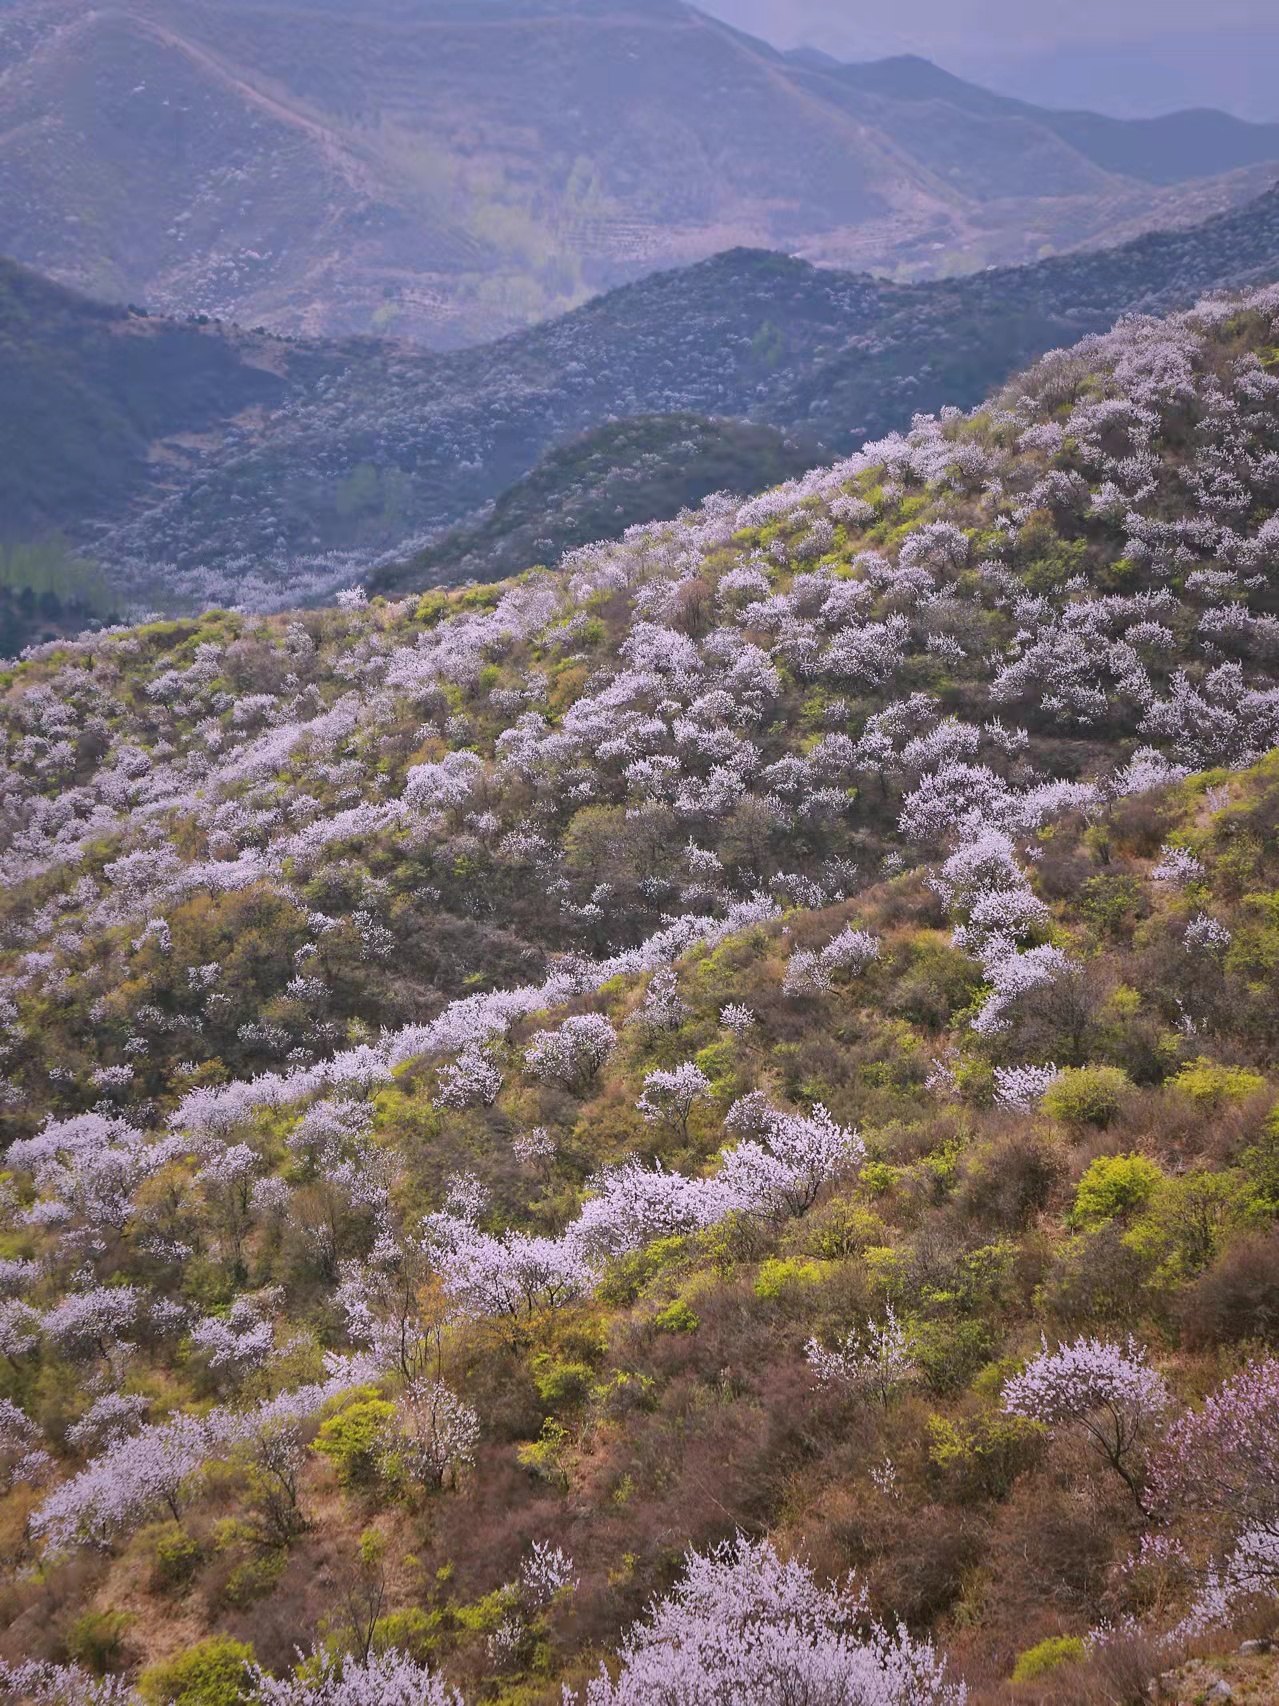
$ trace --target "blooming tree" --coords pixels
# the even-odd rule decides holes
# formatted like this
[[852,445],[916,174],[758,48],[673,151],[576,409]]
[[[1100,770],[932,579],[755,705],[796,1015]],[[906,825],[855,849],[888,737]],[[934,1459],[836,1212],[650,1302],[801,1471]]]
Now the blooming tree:
[[1074,1425],[1082,1429],[1111,1468],[1124,1481],[1143,1516],[1148,1514],[1142,1487],[1142,1459],[1171,1401],[1164,1378],[1148,1364],[1146,1351],[1130,1339],[1125,1347],[1099,1339],[1083,1337],[1050,1351],[1045,1341],[1042,1352],[1004,1386],[1003,1411],[1055,1428]]
[[592,1082],[617,1046],[617,1033],[604,1015],[587,1014],[569,1017],[556,1031],[538,1031],[525,1049],[525,1067],[534,1077],[544,1082],[555,1083],[572,1092],[581,1092]]
[[882,1324],[868,1318],[864,1330],[851,1332],[835,1350],[827,1350],[815,1339],[810,1339],[804,1350],[813,1375],[821,1385],[837,1387],[858,1398],[877,1398],[886,1409],[898,1392],[919,1374],[912,1336],[889,1304]]
[[421,1379],[408,1386],[400,1406],[397,1428],[388,1450],[416,1481],[433,1490],[456,1484],[473,1463],[480,1430],[478,1414],[440,1381]]
[[688,1122],[694,1105],[712,1095],[712,1084],[703,1071],[692,1062],[684,1062],[673,1070],[655,1069],[645,1075],[641,1096],[635,1106],[648,1123],[675,1125],[686,1140],[688,1135]]
[[724,1151],[717,1181],[737,1208],[771,1218],[802,1215],[812,1206],[824,1185],[857,1170],[865,1157],[865,1146],[856,1130],[838,1126],[825,1107],[818,1103],[808,1116],[782,1112],[772,1108],[756,1093],[734,1104],[725,1120],[729,1128],[747,1133],[735,1146]]
[[704,1554],[688,1553],[685,1578],[666,1598],[653,1604],[646,1621],[632,1630],[620,1652],[620,1671],[615,1681],[606,1672],[586,1685],[583,1706],[739,1706],[745,1701],[762,1706],[962,1706],[966,1691],[947,1677],[945,1661],[931,1645],[885,1629],[870,1619],[865,1598],[851,1583],[823,1588],[800,1560],[782,1561],[769,1541],[752,1542],[741,1536]]
[[337,1657],[327,1651],[312,1654],[297,1676],[280,1680],[255,1667],[252,1681],[259,1706],[463,1706],[462,1696],[418,1662],[401,1652]]

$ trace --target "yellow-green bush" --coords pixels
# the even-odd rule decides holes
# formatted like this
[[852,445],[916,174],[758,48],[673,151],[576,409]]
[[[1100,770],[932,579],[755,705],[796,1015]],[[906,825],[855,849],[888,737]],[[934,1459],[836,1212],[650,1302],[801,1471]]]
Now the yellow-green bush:
[[696,1331],[700,1324],[699,1318],[690,1306],[682,1299],[675,1299],[658,1313],[654,1319],[654,1325],[658,1331],[670,1334],[690,1333]]
[[818,1262],[795,1259],[769,1258],[761,1264],[754,1286],[756,1296],[762,1299],[777,1299],[787,1292],[819,1284],[825,1276],[824,1268]]
[[251,1666],[255,1653],[250,1645],[225,1637],[214,1637],[203,1641],[177,1657],[147,1669],[139,1679],[139,1693],[146,1706],[241,1706],[252,1699]]
[[1041,1105],[1050,1117],[1066,1125],[1104,1128],[1112,1122],[1132,1085],[1127,1074],[1112,1065],[1067,1069],[1060,1073],[1044,1094]]
[[1214,1106],[1246,1100],[1266,1087],[1266,1079],[1260,1074],[1243,1068],[1226,1066],[1201,1056],[1181,1069],[1171,1081],[1172,1087],[1197,1103]]
[[1083,1639],[1076,1637],[1054,1637],[1046,1639],[1021,1654],[1016,1663],[1012,1677],[1015,1683],[1034,1681],[1065,1664],[1080,1662],[1086,1654]]
[[315,1449],[331,1461],[343,1485],[365,1485],[376,1479],[383,1444],[396,1414],[394,1404],[367,1393],[355,1398],[322,1424],[315,1442]]
[[1110,1157],[1099,1157],[1092,1162],[1080,1180],[1071,1219],[1074,1225],[1084,1228],[1096,1228],[1117,1219],[1128,1219],[1145,1209],[1150,1203],[1163,1182],[1164,1176],[1157,1164],[1142,1155],[1132,1154]]

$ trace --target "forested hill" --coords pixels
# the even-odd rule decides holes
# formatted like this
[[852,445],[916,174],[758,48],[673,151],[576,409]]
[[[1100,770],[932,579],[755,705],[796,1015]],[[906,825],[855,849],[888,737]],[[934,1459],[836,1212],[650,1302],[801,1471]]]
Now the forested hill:
[[[409,557],[406,542],[430,532],[435,559],[417,581],[449,577],[438,534],[496,499],[562,441],[626,416],[680,413],[750,419],[834,452],[908,423],[918,409],[974,405],[1018,367],[1047,349],[1108,326],[1124,310],[1188,303],[1204,290],[1279,274],[1279,190],[1192,231],[1149,236],[1113,252],[1071,257],[939,284],[907,286],[819,269],[770,253],[741,250],[613,292],[571,315],[493,345],[444,356],[374,341],[270,346],[290,385],[281,406],[264,418],[229,422],[203,450],[184,438],[179,455],[164,454],[172,489],[94,541],[102,567],[150,608],[220,600],[259,606],[300,600],[355,579],[380,560]],[[750,459],[728,471],[750,478]],[[623,509],[622,524],[648,517]],[[411,567],[395,584],[414,585]]]
[[1274,1620],[1279,1287],[1279,936],[1279,290],[1167,320],[1138,319],[1049,357],[970,417],[955,409],[753,501],[724,498],[508,583],[266,618],[223,611],[47,647],[6,676],[3,883],[4,1173],[0,1324],[0,1683],[24,1706],[455,1704],[646,1706],[655,1699],[790,1701],[798,1684],[894,1706],[979,1705],[1128,1698],[1165,1673],[1171,1698],[1274,1698],[1279,1672],[1268,1646],[1234,1650]]

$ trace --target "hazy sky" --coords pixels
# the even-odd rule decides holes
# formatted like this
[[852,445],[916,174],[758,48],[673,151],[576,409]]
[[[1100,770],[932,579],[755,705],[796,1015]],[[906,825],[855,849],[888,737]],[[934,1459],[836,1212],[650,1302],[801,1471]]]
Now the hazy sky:
[[[788,45],[825,38],[863,56],[931,45],[934,52],[977,49],[982,41],[997,51],[1035,51],[1082,42],[1120,42],[1202,32],[1207,21],[1202,0],[1023,0],[896,0],[888,7],[866,5],[862,0],[711,0],[705,8]],[[1214,0],[1210,19],[1213,30],[1258,29],[1275,22],[1275,0]]]
[[1060,105],[1093,104],[1112,111],[1155,112],[1190,103],[1220,105],[1247,116],[1279,120],[1279,0],[1215,0],[1209,9],[1199,0],[894,0],[890,6],[872,5],[865,0],[695,0],[705,9],[784,47],[811,44],[851,60],[913,51],[1011,93]]

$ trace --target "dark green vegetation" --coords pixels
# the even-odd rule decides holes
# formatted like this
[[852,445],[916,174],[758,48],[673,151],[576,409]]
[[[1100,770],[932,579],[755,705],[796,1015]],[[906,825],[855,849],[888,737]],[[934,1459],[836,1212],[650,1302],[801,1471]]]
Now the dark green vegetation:
[[7,543],[118,518],[145,493],[153,498],[183,470],[151,461],[155,441],[222,428],[241,411],[280,402],[286,386],[262,359],[271,342],[157,319],[90,301],[0,257],[0,542]]
[[[173,330],[177,352],[218,347],[229,389],[227,407],[239,407],[239,388],[285,386],[281,406],[259,418],[223,420],[196,449],[186,433],[160,441],[161,459],[137,475],[165,474],[166,490],[134,484],[136,512],[98,536],[83,511],[62,518],[78,544],[88,541],[111,580],[149,608],[221,602],[265,606],[327,593],[364,575],[378,562],[405,558],[408,539],[431,547],[430,577],[453,579],[438,534],[484,510],[564,440],[629,417],[671,414],[745,418],[832,453],[908,425],[915,411],[974,404],[1017,367],[1048,349],[1109,326],[1120,312],[1189,303],[1208,290],[1279,274],[1279,190],[1189,231],[1149,235],[1117,249],[940,282],[903,285],[822,269],[774,253],[740,250],[614,291],[563,318],[497,343],[441,356],[377,340],[291,344],[198,327]],[[25,363],[39,400],[41,374],[69,368],[78,385],[92,384],[57,318],[23,322],[36,351]],[[213,400],[202,378],[191,395],[176,381],[164,402],[172,421],[206,422]],[[22,447],[29,412],[21,389],[0,395],[6,434]],[[557,459],[539,477],[549,506],[572,515],[576,496],[550,501],[549,482],[574,472]],[[101,325],[100,310],[80,303],[90,349]],[[38,491],[40,472],[23,449],[19,463]],[[35,418],[61,419],[57,404],[46,398]],[[522,541],[497,556],[513,567],[524,550]],[[114,391],[108,394],[113,420],[124,407]],[[521,568],[548,555],[535,544]],[[750,461],[736,470],[743,482],[755,477]],[[143,337],[149,322],[125,322]]]
[[90,293],[178,315],[194,311],[295,334],[393,333],[451,349],[563,312],[601,289],[737,245],[785,249],[825,263],[918,278],[1024,261],[1145,229],[1191,222],[1255,194],[1279,149],[1274,129],[1188,114],[1151,126],[1051,113],[995,97],[919,64],[847,69],[799,65],[677,0],[583,0],[474,6],[450,0],[354,0],[348,5],[210,0],[125,0],[108,8],[67,0],[12,0],[0,10],[0,232],[16,257]]
[[0,546],[0,657],[16,656],[28,644],[74,635],[91,624],[107,620],[115,609],[113,594],[93,564],[70,551],[56,536],[36,544]]
[[557,563],[564,552],[656,519],[669,519],[716,491],[755,493],[802,473],[821,458],[816,446],[764,425],[679,414],[634,417],[597,428],[548,452],[528,475],[502,494],[479,523],[454,529],[408,561],[373,572],[370,588],[383,593],[469,579],[491,581],[520,573],[532,565]]

